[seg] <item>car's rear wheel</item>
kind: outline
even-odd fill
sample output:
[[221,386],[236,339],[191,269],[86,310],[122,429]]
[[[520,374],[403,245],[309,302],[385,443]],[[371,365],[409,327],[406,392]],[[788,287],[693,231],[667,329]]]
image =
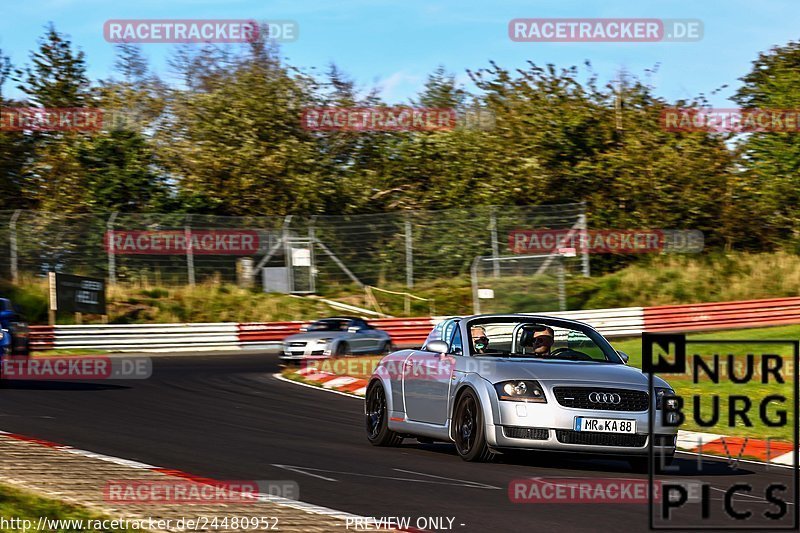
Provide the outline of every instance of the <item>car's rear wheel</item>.
[[495,455],[487,445],[485,437],[483,417],[479,401],[475,393],[470,389],[466,389],[459,398],[453,417],[454,439],[458,454],[466,461],[484,462],[492,460]]
[[368,388],[365,404],[365,417],[368,440],[375,446],[396,446],[402,443],[403,437],[390,430],[388,426],[388,410],[384,388],[380,382],[375,382]]
[[382,345],[378,352],[381,355],[388,355],[388,354],[393,352],[394,351],[394,347],[391,341],[387,341],[382,344]]

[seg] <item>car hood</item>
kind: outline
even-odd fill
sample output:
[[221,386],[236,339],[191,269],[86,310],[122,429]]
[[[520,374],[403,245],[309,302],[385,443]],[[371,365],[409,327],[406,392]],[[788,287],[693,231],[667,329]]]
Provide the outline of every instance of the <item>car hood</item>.
[[284,342],[299,341],[308,341],[320,339],[334,339],[346,334],[346,332],[336,331],[317,331],[313,332],[304,332],[288,336],[284,340]]
[[[647,387],[648,383],[648,376],[636,368],[621,364],[584,362],[580,361],[549,361],[501,359],[482,357],[475,357],[474,360],[478,362],[479,374],[484,378],[494,383],[505,380],[524,379],[534,379],[539,381],[578,382],[583,381],[595,384],[606,383],[636,385]],[[655,375],[654,380],[654,386],[664,387],[669,385],[662,379]]]

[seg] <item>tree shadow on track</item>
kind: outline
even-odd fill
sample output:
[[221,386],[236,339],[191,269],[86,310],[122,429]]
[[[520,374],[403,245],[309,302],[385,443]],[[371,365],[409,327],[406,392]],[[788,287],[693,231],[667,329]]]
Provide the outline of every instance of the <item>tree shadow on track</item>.
[[[494,463],[556,471],[573,470],[577,472],[605,472],[617,474],[623,473],[647,479],[647,473],[635,473],[624,457],[537,451],[507,451],[494,457]],[[676,457],[671,464],[677,469],[660,473],[659,476],[740,476],[758,473],[746,467],[746,463],[739,463],[736,468],[730,467],[726,458],[706,456],[699,465],[696,458]],[[458,459],[455,446],[448,443],[419,443],[411,439],[406,439],[402,447],[451,456]]]
[[0,382],[0,390],[41,390],[64,391],[83,391],[118,390],[129,389],[129,386],[117,385],[106,383],[86,382],[64,381],[30,380],[20,380],[2,379]]

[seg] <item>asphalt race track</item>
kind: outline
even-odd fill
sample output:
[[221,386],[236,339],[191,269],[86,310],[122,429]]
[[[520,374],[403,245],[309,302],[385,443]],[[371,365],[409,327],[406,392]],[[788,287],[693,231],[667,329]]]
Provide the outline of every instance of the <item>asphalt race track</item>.
[[[626,462],[567,460],[559,456],[505,456],[495,464],[474,464],[461,461],[452,446],[441,444],[422,445],[409,438],[400,449],[370,447],[363,430],[362,400],[277,381],[272,374],[278,371],[277,355],[241,354],[220,356],[155,357],[152,379],[137,381],[93,383],[7,382],[0,392],[0,429],[222,480],[296,480],[300,487],[300,500],[364,516],[453,517],[455,531],[644,531],[649,527],[646,504],[514,504],[509,501],[508,488],[510,480],[527,477],[647,478],[629,471]],[[722,513],[723,490],[738,481],[754,486],[751,497],[737,497],[734,501],[758,514],[775,507],[762,501],[763,487],[776,480],[792,487],[792,470],[747,463],[734,471],[723,461],[706,462],[698,473],[694,456],[679,454],[680,477],[711,483],[711,514]],[[789,504],[790,515],[796,510]]]

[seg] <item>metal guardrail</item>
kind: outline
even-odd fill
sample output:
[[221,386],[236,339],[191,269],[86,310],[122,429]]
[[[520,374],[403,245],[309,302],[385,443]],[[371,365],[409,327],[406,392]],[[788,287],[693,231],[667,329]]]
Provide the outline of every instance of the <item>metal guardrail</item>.
[[656,332],[671,331],[689,331],[757,327],[783,325],[800,323],[800,296],[791,298],[778,298],[757,300],[650,307],[644,309],[644,323],[646,331]]
[[[173,349],[240,349],[262,345],[274,345],[287,336],[299,332],[301,327],[309,322],[294,321],[290,322],[120,325],[48,326],[31,326],[32,349],[39,350],[64,348],[79,349],[132,350],[139,351]],[[545,313],[549,315],[587,322],[608,337],[638,336],[643,332],[672,331],[689,331],[759,327],[800,323],[800,297],[759,300],[650,307],[638,307]],[[369,324],[388,332],[398,347],[420,346],[434,325],[445,317],[370,319]]]
[[31,326],[31,345],[34,350],[61,349],[141,350],[171,348],[188,348],[193,347],[222,348],[235,347],[239,341],[237,323],[199,323],[195,324],[93,325]]

